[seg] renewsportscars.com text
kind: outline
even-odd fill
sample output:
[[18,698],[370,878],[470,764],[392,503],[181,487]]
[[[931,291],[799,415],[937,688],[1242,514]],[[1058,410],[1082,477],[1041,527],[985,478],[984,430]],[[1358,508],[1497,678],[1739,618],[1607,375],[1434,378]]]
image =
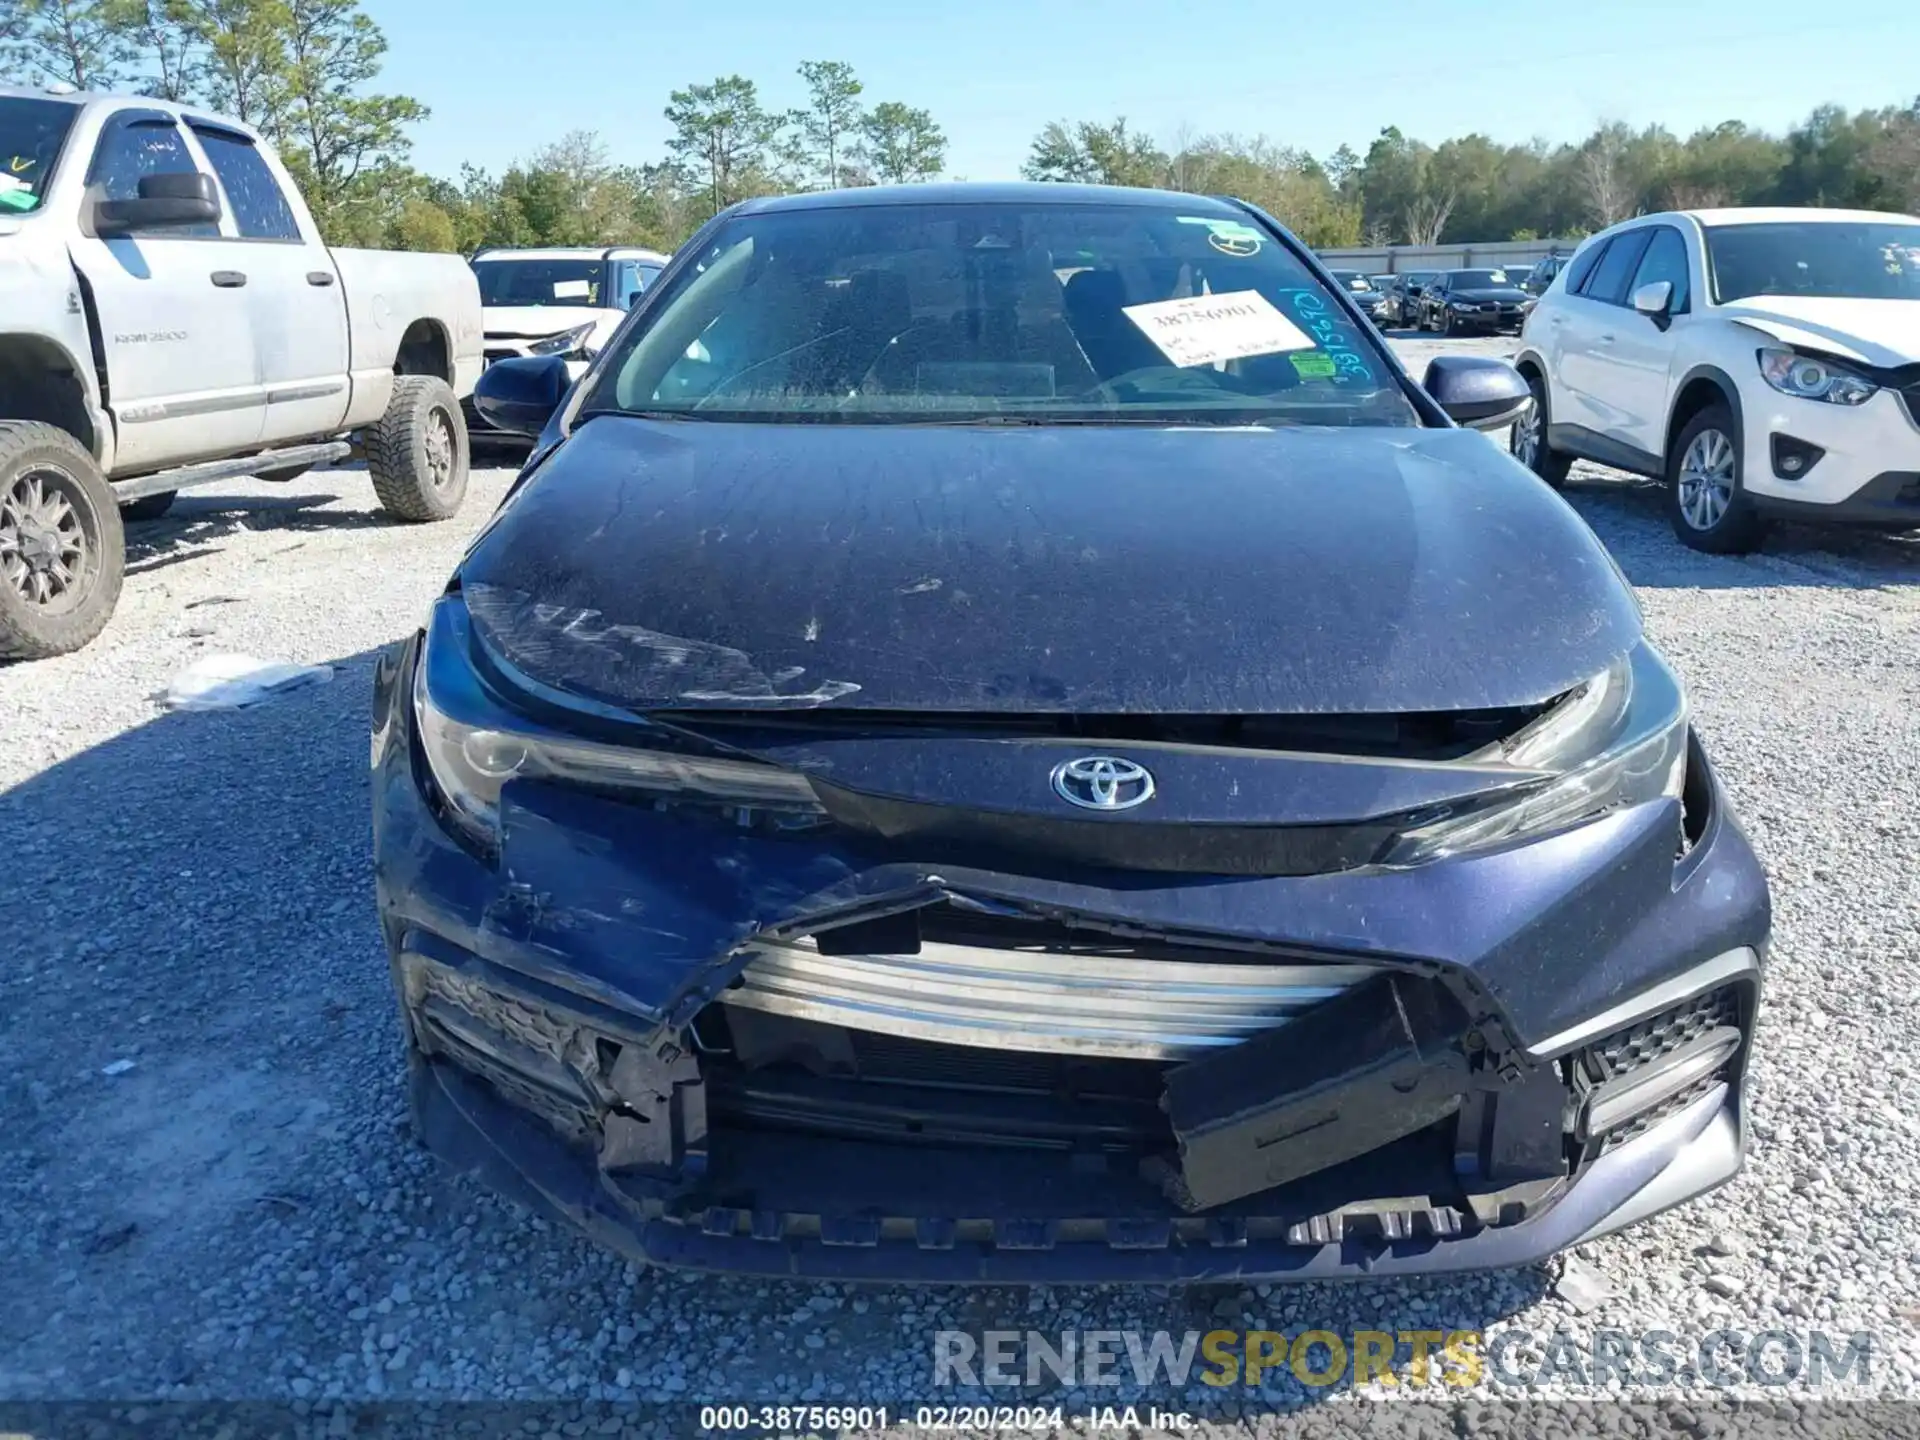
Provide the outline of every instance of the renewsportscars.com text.
[[1861,1387],[1871,1381],[1873,1337],[1868,1333],[1715,1330],[1693,1341],[1669,1331],[1598,1330],[1590,1338],[1505,1329],[1490,1338],[1481,1330],[1362,1330],[1341,1334],[1323,1328],[1294,1331],[1141,1332],[1120,1330],[935,1332],[932,1379],[936,1386],[1034,1387],[1046,1382],[1079,1387],[1185,1385],[1258,1388],[1271,1375],[1289,1375],[1308,1387],[1400,1385],[1462,1389],[1591,1386],[1825,1387],[1842,1384]]

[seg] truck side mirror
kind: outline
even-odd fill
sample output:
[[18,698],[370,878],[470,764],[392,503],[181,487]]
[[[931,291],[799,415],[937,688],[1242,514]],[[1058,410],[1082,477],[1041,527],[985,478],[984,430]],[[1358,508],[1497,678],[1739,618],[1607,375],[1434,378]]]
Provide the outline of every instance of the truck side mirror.
[[95,229],[102,234],[125,233],[133,230],[183,228],[218,222],[221,211],[219,193],[213,177],[201,172],[177,172],[146,175],[138,181],[137,198],[99,201],[95,208]]

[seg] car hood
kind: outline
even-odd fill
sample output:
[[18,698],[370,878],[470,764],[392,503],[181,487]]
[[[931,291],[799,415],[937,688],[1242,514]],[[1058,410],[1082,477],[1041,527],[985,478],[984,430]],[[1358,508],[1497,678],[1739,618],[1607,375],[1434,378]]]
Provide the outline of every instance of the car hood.
[[528,480],[471,548],[458,577],[482,644],[538,685],[625,709],[836,707],[899,711],[1157,714],[1400,712],[1537,704],[1581,682],[1638,640],[1638,608],[1603,548],[1569,506],[1479,433],[1464,430],[766,425],[590,418]]
[[1525,292],[1518,287],[1488,287],[1457,290],[1449,293],[1449,298],[1473,302],[1483,302],[1496,301],[1503,303],[1517,303],[1527,298]]
[[1719,313],[1786,344],[1816,350],[1867,365],[1890,368],[1920,361],[1920,301],[1784,296],[1765,296],[1721,307]]
[[590,323],[599,323],[620,318],[620,312],[596,307],[535,305],[531,306],[489,306],[483,308],[483,330],[489,336],[520,338],[550,336]]

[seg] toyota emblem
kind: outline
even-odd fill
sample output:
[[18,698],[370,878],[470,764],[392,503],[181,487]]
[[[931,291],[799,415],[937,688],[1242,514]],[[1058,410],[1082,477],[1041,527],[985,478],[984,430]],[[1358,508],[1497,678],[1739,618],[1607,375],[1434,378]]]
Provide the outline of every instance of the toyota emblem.
[[1101,811],[1127,810],[1143,804],[1155,794],[1155,783],[1151,773],[1142,766],[1129,760],[1108,756],[1088,756],[1065,761],[1055,766],[1051,773],[1051,787],[1062,799],[1080,808]]

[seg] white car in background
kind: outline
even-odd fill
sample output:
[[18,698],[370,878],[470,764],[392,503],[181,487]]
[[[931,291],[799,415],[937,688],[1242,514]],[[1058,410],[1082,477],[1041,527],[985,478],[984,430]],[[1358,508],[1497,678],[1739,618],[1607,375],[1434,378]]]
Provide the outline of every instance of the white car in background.
[[[526,356],[565,355],[570,377],[577,380],[638,299],[667,265],[669,256],[639,247],[596,247],[588,248],[490,249],[475,253],[470,262],[479,283],[483,311],[484,353],[487,361]],[[468,424],[483,428],[469,405]]]
[[1515,361],[1533,390],[1534,403],[1512,429],[1513,455],[1557,488],[1577,457],[1662,479],[1675,534],[1690,547],[1712,553],[1746,553],[1758,547],[1771,518],[1847,523],[1889,530],[1920,527],[1920,217],[1877,212],[1810,209],[1731,209],[1643,215],[1584,241],[1531,311]]

